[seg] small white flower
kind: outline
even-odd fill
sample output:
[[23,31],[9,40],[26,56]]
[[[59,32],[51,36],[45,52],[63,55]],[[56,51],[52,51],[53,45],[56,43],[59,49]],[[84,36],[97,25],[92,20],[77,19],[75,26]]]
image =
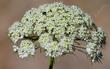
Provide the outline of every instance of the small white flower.
[[81,26],[80,28],[79,26],[79,33],[78,34],[80,38],[86,41],[88,41],[88,40],[91,36],[90,35],[90,31],[88,31],[87,27],[85,27]]
[[98,26],[97,31],[92,31],[92,40],[96,43],[102,43],[103,40],[105,40],[105,36],[106,36],[103,30],[99,27]]
[[62,48],[62,51],[65,52],[69,52],[73,51],[72,48],[72,46],[74,42],[74,40],[68,37],[66,37],[64,36],[59,43],[59,44]]
[[90,57],[92,62],[99,61],[100,59],[101,57],[102,59],[102,54],[100,50],[100,45],[93,43],[89,42],[86,47],[86,51],[87,51],[89,57]]
[[13,45],[13,51],[16,52],[18,51],[19,47],[15,45]]
[[24,35],[22,31],[23,27],[22,29],[23,25],[19,22],[18,21],[14,23],[9,29],[9,33],[8,34],[11,39],[13,43],[15,43],[20,39],[22,39]]
[[31,24],[35,22],[37,20],[35,20],[37,16],[37,12],[36,14],[37,9],[35,8],[30,9],[32,10],[27,11],[21,20],[21,23],[31,23]]
[[62,50],[58,44],[58,42],[54,41],[52,42],[51,43],[50,41],[49,46],[46,50],[46,55],[52,57],[57,57],[62,55],[63,54]]
[[18,50],[18,53],[19,57],[24,58],[29,56],[30,55],[34,55],[35,53],[35,46],[32,41],[28,40],[22,40],[20,44],[20,46]]
[[34,31],[33,27],[33,24],[31,23],[24,23],[24,27],[23,25],[22,29],[23,27],[22,32],[25,34],[23,35],[27,37],[33,34],[33,29]]
[[52,36],[51,36],[47,33],[43,34],[39,37],[39,40],[38,40],[42,48],[43,46],[44,49],[49,48],[47,47],[50,42],[53,41],[52,38]]
[[36,24],[34,28],[34,34],[38,33],[37,34],[38,36],[42,34],[41,33],[45,30],[45,27],[41,24]]

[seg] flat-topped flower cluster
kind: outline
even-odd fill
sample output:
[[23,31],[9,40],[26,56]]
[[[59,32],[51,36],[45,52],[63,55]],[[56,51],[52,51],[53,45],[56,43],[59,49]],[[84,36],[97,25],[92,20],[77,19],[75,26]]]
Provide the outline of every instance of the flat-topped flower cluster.
[[[19,57],[24,58],[24,57],[28,57],[30,55],[34,55],[35,53],[35,49],[40,48],[42,48],[46,54],[46,56],[55,57],[56,57],[71,53],[77,50],[83,51],[86,55],[90,57],[92,62],[99,61],[102,57],[101,49],[102,45],[105,41],[105,34],[103,30],[99,27],[96,26],[91,18],[88,14],[84,12],[78,7],[73,5],[71,6],[67,6],[62,3],[56,3],[58,2],[50,4],[45,4],[41,6],[38,8],[33,8],[25,13],[21,20],[20,21],[16,21],[9,29],[9,33],[8,34],[13,43],[13,47],[14,51],[18,53]],[[36,42],[36,41],[41,45],[37,46]],[[81,42],[83,42],[83,46],[81,46]]]

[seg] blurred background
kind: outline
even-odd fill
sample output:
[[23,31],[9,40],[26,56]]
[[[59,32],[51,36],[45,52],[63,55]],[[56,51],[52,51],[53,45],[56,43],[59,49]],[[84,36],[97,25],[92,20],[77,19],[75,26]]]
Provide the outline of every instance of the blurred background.
[[44,53],[40,53],[39,51],[36,51],[36,55],[33,57],[26,58],[22,60],[14,53],[12,49],[10,40],[7,35],[8,29],[13,22],[19,20],[20,20],[24,13],[32,7],[38,7],[40,5],[47,3],[52,3],[57,1],[58,2],[64,2],[62,3],[69,5],[73,5],[71,4],[77,5],[86,12],[90,14],[94,20],[97,26],[103,27],[101,28],[104,29],[107,34],[107,44],[105,45],[105,49],[103,49],[103,53],[104,57],[103,58],[102,63],[98,63],[92,64],[91,63],[86,57],[84,54],[77,52],[76,54],[78,55],[68,55],[61,57],[57,59],[56,60],[56,64],[54,65],[54,69],[110,69],[110,35],[110,0],[0,0],[0,69],[48,69],[48,57],[45,56]]

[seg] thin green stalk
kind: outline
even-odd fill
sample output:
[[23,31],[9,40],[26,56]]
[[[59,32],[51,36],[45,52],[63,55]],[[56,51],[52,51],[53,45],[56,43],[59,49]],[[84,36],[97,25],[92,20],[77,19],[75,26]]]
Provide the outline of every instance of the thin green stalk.
[[54,57],[50,57],[49,60],[49,69],[53,69],[54,61],[55,63],[55,58]]

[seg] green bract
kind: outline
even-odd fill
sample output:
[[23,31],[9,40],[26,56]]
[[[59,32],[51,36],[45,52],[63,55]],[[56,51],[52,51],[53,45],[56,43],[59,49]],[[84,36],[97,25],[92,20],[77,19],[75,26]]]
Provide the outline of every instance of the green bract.
[[[29,55],[34,55],[35,51],[34,49],[38,48],[42,48],[46,54],[46,56],[49,56],[54,58],[60,56],[71,53],[77,50],[86,53],[87,56],[90,57],[92,62],[98,61],[102,58],[101,47],[105,40],[105,34],[103,30],[95,25],[93,21],[89,15],[81,10],[79,7],[73,5],[71,6],[67,6],[61,3],[59,3],[55,2],[57,3],[47,4],[43,5],[38,8],[33,8],[25,13],[21,20],[14,23],[9,29],[9,36],[12,41],[14,44],[13,49],[14,47],[14,51],[18,52],[19,57],[23,58],[28,56]],[[34,46],[36,45],[35,43],[36,41],[39,42],[40,46]],[[18,47],[15,46],[18,45]],[[83,41],[83,45],[82,43]]]

